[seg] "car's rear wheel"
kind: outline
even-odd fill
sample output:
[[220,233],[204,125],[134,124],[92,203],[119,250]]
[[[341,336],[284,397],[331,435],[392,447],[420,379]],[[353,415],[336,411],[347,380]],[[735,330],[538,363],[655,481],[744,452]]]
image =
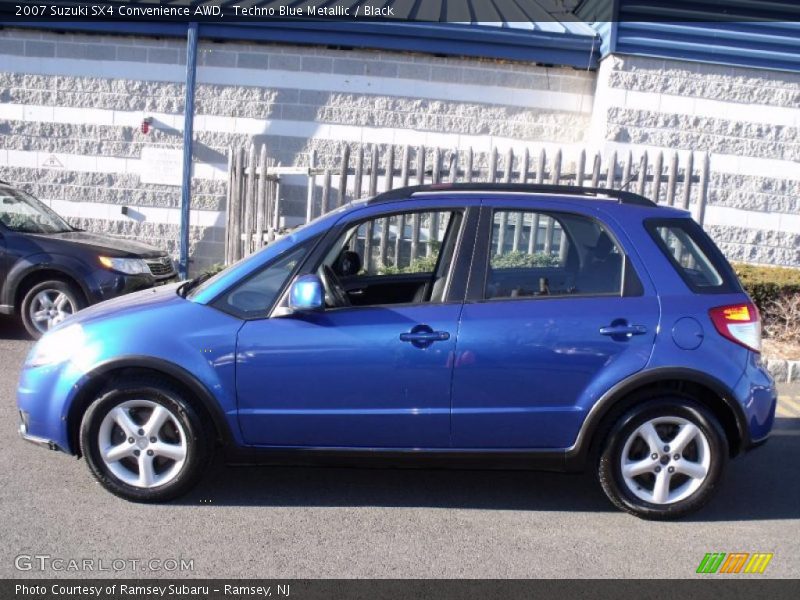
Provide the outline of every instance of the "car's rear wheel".
[[54,279],[41,282],[31,287],[25,294],[22,300],[20,314],[24,327],[33,338],[37,339],[49,330],[85,306],[85,301],[82,294],[75,285],[63,280]]
[[716,418],[702,406],[691,400],[678,397],[651,400],[634,407],[615,424],[606,441],[600,458],[598,476],[605,493],[616,506],[639,517],[653,519],[668,519],[681,517],[702,507],[711,497],[718,486],[728,455],[727,439]]
[[82,421],[80,433],[81,450],[92,472],[104,487],[116,495],[136,502],[157,502],[173,499],[189,491],[199,479],[210,457],[210,437],[200,416],[183,394],[168,384],[157,379],[142,379],[119,384],[107,389],[91,404]]

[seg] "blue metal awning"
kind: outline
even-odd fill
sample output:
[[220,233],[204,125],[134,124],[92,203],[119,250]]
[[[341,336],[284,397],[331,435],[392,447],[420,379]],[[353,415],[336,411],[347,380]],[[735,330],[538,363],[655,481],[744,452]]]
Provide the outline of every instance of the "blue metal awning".
[[[576,33],[573,26],[560,31],[553,31],[552,22],[545,23],[543,27],[533,23],[528,28],[513,26],[477,24],[405,22],[400,23],[335,21],[264,21],[249,23],[199,23],[199,37],[203,39],[330,46],[427,53],[439,55],[512,60],[587,69],[596,69],[600,55],[600,36],[588,26],[584,32]],[[2,26],[107,34],[186,37],[187,24],[175,22],[88,22],[58,22],[44,24],[40,22],[0,22]]]
[[[380,20],[342,20],[305,18],[292,20],[230,18],[235,4],[265,8],[299,3],[274,0],[257,0],[253,1],[225,0],[220,4],[228,9],[224,19],[199,18],[198,36],[202,39],[314,45],[416,52],[440,55],[513,60],[586,69],[596,69],[600,55],[600,37],[596,31],[567,12],[554,12],[552,0],[468,0],[384,0],[382,5],[394,8],[395,18]],[[111,34],[185,37],[188,24],[184,21],[192,19],[134,21],[119,19],[108,21],[0,21],[0,26]],[[349,4],[353,10],[368,0],[338,0],[338,4]],[[303,4],[330,4],[329,0],[303,0]],[[170,5],[180,4],[183,0],[173,0]]]
[[[614,53],[677,59],[716,64],[794,71],[800,71],[800,4],[795,0],[672,0],[667,3],[654,3],[641,0],[599,0],[578,11],[578,15],[594,22],[593,26],[603,38],[602,50],[603,56]],[[613,23],[602,19],[614,18]],[[588,8],[597,9],[593,13]]]

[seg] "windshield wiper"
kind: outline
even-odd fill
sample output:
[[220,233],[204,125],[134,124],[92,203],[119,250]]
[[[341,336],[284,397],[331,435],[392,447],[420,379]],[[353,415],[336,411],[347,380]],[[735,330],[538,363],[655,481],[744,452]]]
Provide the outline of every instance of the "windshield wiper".
[[206,272],[184,283],[178,287],[177,292],[180,296],[185,298],[188,294],[190,292],[202,283],[211,277],[211,273]]

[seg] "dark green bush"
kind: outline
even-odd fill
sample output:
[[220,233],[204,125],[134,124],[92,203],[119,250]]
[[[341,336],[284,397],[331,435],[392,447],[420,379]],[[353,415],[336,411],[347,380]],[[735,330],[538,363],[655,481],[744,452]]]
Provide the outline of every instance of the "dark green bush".
[[527,268],[557,266],[561,263],[559,257],[543,253],[530,254],[526,252],[518,251],[513,251],[508,253],[493,256],[491,260],[491,266],[496,269],[511,268]]
[[428,256],[415,259],[407,266],[399,267],[392,265],[386,265],[379,267],[377,271],[379,275],[388,275],[410,273],[424,273],[433,272],[436,266],[437,256],[435,253]]
[[800,269],[773,267],[756,266],[740,264],[734,264],[733,266],[746,291],[751,297],[765,320],[769,318],[770,314],[774,308],[774,303],[779,302],[783,299],[800,293]]

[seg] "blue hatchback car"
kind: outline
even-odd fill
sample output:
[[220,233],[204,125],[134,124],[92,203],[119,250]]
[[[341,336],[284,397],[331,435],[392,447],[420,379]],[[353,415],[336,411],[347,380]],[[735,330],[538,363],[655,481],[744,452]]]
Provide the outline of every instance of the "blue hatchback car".
[[607,496],[621,509],[645,518],[675,518],[703,506],[718,486],[727,460],[766,440],[774,421],[776,390],[760,359],[760,317],[725,258],[686,211],[656,205],[639,195],[609,190],[546,186],[457,184],[404,188],[341,207],[213,276],[120,297],[82,310],[42,337],[27,357],[18,390],[21,436],[37,444],[84,457],[95,476],[110,492],[133,501],[166,501],[188,491],[200,478],[214,450],[222,447],[229,462],[296,463],[374,459],[423,465],[472,464],[570,471],[594,469]]

